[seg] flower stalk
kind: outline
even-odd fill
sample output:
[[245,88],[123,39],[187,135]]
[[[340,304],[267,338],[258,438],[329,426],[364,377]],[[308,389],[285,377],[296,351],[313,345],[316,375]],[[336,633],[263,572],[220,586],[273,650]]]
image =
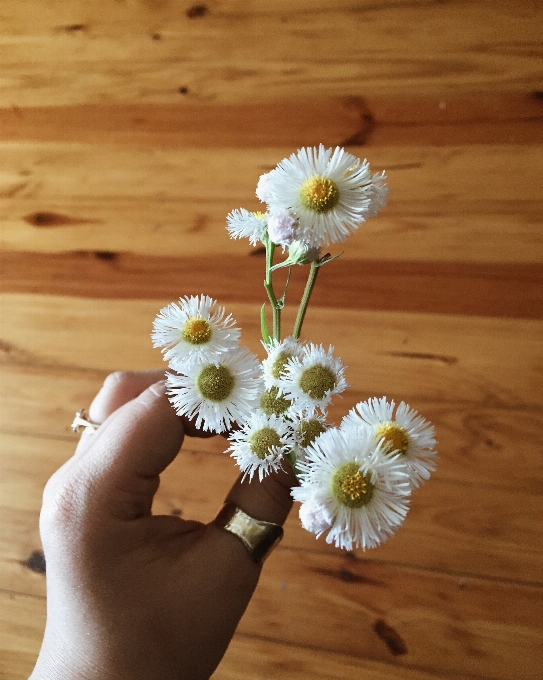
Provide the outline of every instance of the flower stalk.
[[310,270],[302,298],[300,304],[294,326],[293,336],[296,340],[300,337],[301,331],[305,316],[309,303],[317,278],[320,267],[320,260],[316,260],[311,263]]
[[[273,286],[272,277],[273,258],[275,249],[275,244],[270,240],[268,236],[265,236],[263,240],[266,251],[266,264],[264,285],[272,308],[273,320],[273,338],[280,341],[281,323],[281,309],[283,305],[276,297]],[[262,338],[266,341],[266,338]]]

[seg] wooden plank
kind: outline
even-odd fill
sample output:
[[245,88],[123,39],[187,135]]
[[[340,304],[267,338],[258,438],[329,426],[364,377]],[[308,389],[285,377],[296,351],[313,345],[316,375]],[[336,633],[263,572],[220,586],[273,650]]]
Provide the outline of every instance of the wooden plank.
[[[397,668],[385,662],[378,662],[311,648],[305,648],[290,644],[286,645],[237,633],[218,669],[213,676],[214,680],[266,680],[271,677],[288,680],[302,680],[307,677],[322,679],[350,680],[360,674],[369,680],[428,680],[451,677],[447,674],[438,674],[404,668]],[[26,680],[32,669],[39,650],[44,623],[45,604],[42,599],[18,596],[0,591],[0,612],[1,630],[7,632],[0,635],[0,671],[7,680]],[[468,676],[454,674],[455,680],[469,680]]]
[[[437,673],[464,673],[471,676],[497,680],[538,679],[542,661],[540,612],[543,598],[543,589],[471,578],[465,579],[365,561],[357,561],[342,555],[321,554],[282,549],[277,551],[267,564],[255,595],[240,625],[239,632],[302,647],[309,647],[390,664],[400,668],[419,669]],[[10,629],[4,634],[5,646],[15,645],[29,649],[27,632]],[[28,623],[30,612],[26,612],[24,620]]]
[[[187,149],[181,154],[176,150],[72,144],[2,143],[0,159],[0,216],[2,247],[7,250],[50,252],[82,251],[127,252],[157,256],[246,254],[252,250],[246,241],[229,240],[225,227],[227,212],[241,206],[255,210],[261,206],[253,194],[259,176],[294,151],[293,147],[281,149]],[[374,147],[370,153],[357,146],[352,152],[361,157],[368,155],[375,170],[387,169],[392,194],[388,207],[336,251],[362,260],[454,262],[533,263],[543,260],[541,218],[543,195],[539,177],[543,172],[541,146],[496,145],[428,149],[424,147]]]
[[[543,319],[543,264],[479,264],[431,262],[361,261],[349,258],[343,258],[326,266],[312,299],[313,306],[434,314],[452,314],[531,319]],[[178,298],[180,290],[187,294],[198,294],[204,290],[210,295],[225,302],[236,301],[263,303],[266,296],[260,285],[240,288],[237,273],[242,270],[249,281],[260,282],[264,271],[263,258],[246,254],[225,259],[224,255],[180,258],[155,257],[98,251],[65,254],[3,253],[0,257],[4,292],[27,293],[105,298],[141,299],[149,296]],[[289,290],[289,299],[301,300],[308,269],[295,268]],[[221,271],[221,278],[210,277],[211,271]],[[357,290],[356,299],[351,295],[353,284]],[[153,281],[151,292],[148,281]]]
[[[0,109],[0,138],[8,141],[75,142],[80,143],[149,146],[169,148],[183,147],[224,148],[233,147],[250,148],[271,146],[296,147],[314,144],[316,139],[327,145],[336,145],[360,135],[368,126],[365,102],[353,98],[274,101],[265,104],[199,105],[184,104],[157,106],[152,105],[57,107],[16,108]],[[514,126],[524,128],[532,121],[524,121]],[[526,108],[523,101],[519,108]]]
[[541,75],[540,8],[528,0],[487,4],[464,2],[446,3],[405,3],[338,6],[327,3],[315,8],[299,2],[291,8],[282,3],[271,11],[266,4],[218,3],[191,15],[190,6],[167,3],[142,7],[137,13],[124,4],[74,3],[67,8],[55,1],[37,13],[34,3],[3,2],[4,31],[2,99],[22,107],[103,102],[171,103],[181,98],[180,87],[200,101],[264,101],[278,97],[368,94],[398,92],[408,95],[414,91],[433,94],[463,90],[485,92],[526,90],[527,84],[539,81]]
[[[176,149],[159,149],[78,143],[3,142],[1,172],[3,197],[12,199],[7,206],[18,206],[23,199],[39,200],[45,212],[48,201],[68,200],[87,202],[135,199],[151,201],[158,205],[171,202],[202,203],[228,202],[233,207],[258,208],[259,202],[253,196],[259,175],[271,169],[281,160],[293,152],[292,148],[237,149],[189,148],[182,154]],[[542,199],[542,191],[537,172],[543,165],[540,145],[496,145],[450,146],[429,149],[425,146],[401,147],[375,147],[369,157],[374,171],[387,170],[392,193],[391,204],[396,214],[414,203],[418,215],[444,201],[440,208],[461,207],[465,215],[472,205],[479,202],[478,215],[488,207],[490,201],[499,201],[492,212],[500,212],[499,208],[515,202],[529,202]],[[366,149],[353,146],[353,153],[363,157]],[[78,215],[79,219],[90,217],[82,211]]]
[[[414,670],[403,667],[399,668],[390,664],[333,653],[329,651],[323,652],[313,647],[300,647],[288,644],[278,644],[272,641],[237,633],[232,642],[221,664],[213,676],[213,680],[267,680],[271,677],[281,680],[304,680],[308,677],[325,680],[349,680],[362,677],[366,680],[435,680],[439,678],[451,677],[448,673],[436,672],[427,673],[420,670]],[[454,673],[455,680],[468,680],[468,676]]]
[[[272,629],[276,639],[324,648],[361,657],[392,662],[399,667],[422,668],[431,672],[460,672],[486,678],[539,678],[543,657],[540,616],[542,603],[542,590],[468,579],[465,583],[457,578],[438,574],[421,578],[420,572],[364,562],[353,563],[343,557],[282,550],[274,560],[274,575],[262,580],[240,626],[240,631]],[[377,634],[388,630],[398,644],[388,647]],[[393,657],[391,648],[407,652]]]
[[[316,308],[308,313],[302,338],[318,343],[334,343],[337,353],[348,367],[346,379],[365,394],[402,396],[416,409],[419,401],[446,404],[480,405],[531,411],[540,409],[543,386],[541,380],[542,326],[540,321],[496,319],[488,318],[342,310],[340,321],[336,309]],[[104,371],[163,368],[160,352],[152,347],[149,337],[153,320],[158,311],[171,300],[90,300],[78,298],[5,294],[1,299],[3,317],[10,320],[3,333],[3,354],[7,361],[26,365],[62,368],[80,368]],[[226,306],[243,329],[242,343],[261,356],[259,305],[234,303]],[[285,309],[284,328],[292,328],[295,310]],[[347,394],[343,400],[342,411],[348,409]]]
[[[413,494],[411,511],[405,524],[393,539],[373,551],[355,551],[365,561],[381,561],[437,571],[505,579],[521,583],[542,583],[540,568],[542,552],[543,506],[537,491],[531,493],[520,485],[508,485],[505,480],[490,486],[478,479],[450,480],[438,473],[424,487]],[[2,525],[9,528],[1,544],[0,562],[4,587],[20,592],[40,594],[39,584],[28,560],[40,547],[37,530],[42,491],[49,476],[73,454],[75,442],[9,435],[2,435],[2,478],[0,482]],[[182,512],[182,516],[207,522],[212,520],[238,474],[237,468],[229,457],[217,452],[219,445],[215,441],[210,452],[198,450],[192,439],[188,441],[172,466],[163,474],[154,509],[159,515]],[[301,528],[295,508],[289,519],[283,546],[333,554],[337,551]]]
[[0,108],[0,139],[8,141],[71,142],[180,148],[192,147],[213,148],[301,147],[314,145],[316,140],[328,146],[444,145],[477,144],[531,144],[543,142],[543,100],[533,93],[470,96],[451,94],[445,97],[352,97],[277,100],[256,104],[192,103],[190,96],[180,103],[167,105],[134,104],[22,107]]
[[[440,457],[436,476],[443,480],[476,482],[485,485],[503,486],[532,493],[539,492],[543,480],[543,463],[536,443],[543,425],[543,414],[540,409],[520,409],[513,406],[503,407],[448,402],[439,404],[431,400],[417,402],[416,406],[437,428]],[[70,423],[76,410],[89,405],[101,386],[105,372],[47,368],[3,363],[0,372],[0,417],[0,431],[5,434],[27,435],[38,438],[65,439],[74,446],[77,439],[70,429]],[[225,448],[225,441],[220,437],[204,440],[192,439],[185,441],[185,448],[208,455],[212,452],[221,455]],[[338,422],[350,406],[373,395],[352,389],[340,403],[334,406],[330,414],[331,420]],[[403,394],[388,394],[399,402]]]

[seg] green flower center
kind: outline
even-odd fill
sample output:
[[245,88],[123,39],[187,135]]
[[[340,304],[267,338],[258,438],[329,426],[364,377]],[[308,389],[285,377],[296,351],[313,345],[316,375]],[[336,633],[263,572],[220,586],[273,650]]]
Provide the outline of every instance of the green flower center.
[[207,343],[210,339],[212,330],[208,321],[199,316],[191,317],[185,322],[182,332],[182,339],[191,344],[198,345]]
[[304,448],[308,446],[321,434],[326,431],[326,426],[320,421],[316,419],[312,419],[301,422],[298,427],[298,434],[300,445]]
[[383,449],[388,452],[398,451],[405,456],[407,454],[410,444],[410,437],[405,429],[396,423],[388,421],[378,426],[375,431],[375,439],[379,441],[383,438],[384,442]]
[[336,470],[332,480],[332,493],[338,502],[350,508],[355,509],[360,508],[369,503],[373,495],[374,487],[369,473],[365,475],[359,470],[359,466],[354,461],[343,465]]
[[260,406],[266,415],[270,416],[273,414],[280,417],[291,405],[291,401],[283,396],[278,396],[279,390],[277,387],[273,387],[261,394],[260,401]]
[[313,175],[305,180],[300,188],[299,193],[301,204],[308,210],[321,214],[327,213],[337,205],[340,197],[340,192],[335,182],[325,177],[317,175]]
[[248,441],[252,453],[257,456],[260,460],[264,460],[272,451],[273,447],[277,447],[281,445],[280,435],[273,429],[269,427],[264,427],[252,434]]
[[292,355],[282,352],[277,355],[277,356],[271,366],[270,372],[275,379],[279,379],[287,364]]
[[313,400],[322,400],[327,393],[335,388],[336,384],[336,376],[332,370],[325,366],[318,364],[303,371],[299,383],[301,390]]
[[201,395],[207,400],[214,402],[221,402],[228,398],[234,388],[235,382],[234,376],[226,366],[222,365],[218,366],[212,365],[208,365],[201,370],[197,378],[196,383],[197,388]]

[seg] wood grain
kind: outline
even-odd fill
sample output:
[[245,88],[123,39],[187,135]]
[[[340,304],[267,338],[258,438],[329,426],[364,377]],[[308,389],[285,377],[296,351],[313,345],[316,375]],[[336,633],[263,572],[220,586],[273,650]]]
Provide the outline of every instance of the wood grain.
[[[359,309],[434,314],[469,315],[542,320],[543,316],[543,266],[536,264],[479,264],[431,262],[363,261],[346,258],[330,263],[320,276],[321,286],[317,288],[312,301],[313,307],[351,308],[354,304]],[[256,304],[265,300],[264,288],[256,285],[248,291],[237,286],[236,272],[243,269],[249,279],[257,283],[262,278],[263,258],[250,252],[242,256],[232,256],[226,260],[223,255],[183,258],[149,257],[104,251],[57,254],[10,253],[0,256],[4,291],[16,293],[40,293],[100,298],[140,299],[145,297],[149,279],[153,280],[155,294],[175,300],[182,294],[197,295],[202,291],[224,302],[250,300]],[[295,267],[289,290],[289,298],[300,301],[305,283],[305,270]],[[354,283],[357,289],[357,299],[348,295]],[[220,272],[220,276],[210,277],[209,271]]]
[[[396,536],[376,550],[346,555],[302,530],[295,512],[288,520],[284,542],[266,564],[257,593],[217,674],[217,680],[368,678],[372,680],[531,680],[541,676],[543,526],[541,432],[543,425],[543,152],[542,4],[531,0],[396,0],[387,3],[362,0],[212,0],[200,3],[177,0],[3,0],[0,4],[0,245],[0,674],[8,680],[27,679],[39,648],[45,620],[45,580],[38,521],[42,489],[49,475],[71,455],[77,439],[68,428],[75,411],[90,403],[109,371],[165,367],[148,334],[158,309],[182,295],[204,293],[218,297],[243,327],[243,342],[260,355],[258,310],[264,299],[261,252],[227,237],[224,218],[235,207],[260,208],[254,193],[257,178],[302,145],[342,145],[389,175],[390,204],[346,242],[329,248],[344,255],[321,271],[303,337],[334,346],[347,365],[348,392],[329,411],[335,423],[358,401],[380,395],[408,402],[436,425],[440,457],[436,476],[414,495],[408,519]],[[237,473],[220,437],[189,441],[162,479],[154,510],[210,520]],[[287,303],[297,303],[305,272],[295,268]],[[292,327],[294,309],[284,312],[284,329]]]
[[[489,578],[541,585],[540,561],[542,552],[543,507],[537,493],[510,486],[497,474],[491,482],[476,477],[471,481],[451,478],[442,473],[414,494],[407,522],[395,538],[376,550],[354,553],[366,562],[384,562],[451,574],[482,575]],[[14,533],[7,535],[1,549],[0,564],[4,586],[18,592],[32,592],[36,580],[23,563],[40,547],[37,530],[42,488],[50,475],[71,456],[75,448],[74,441],[43,440],[27,436],[1,435],[3,480],[0,485],[2,499],[1,510],[5,525],[13,528]],[[222,452],[227,445],[216,440],[210,450],[194,440],[188,440],[172,467],[163,474],[154,510],[164,515],[180,511],[183,516],[206,522],[212,520],[238,473],[231,459]],[[284,547],[336,554],[335,550],[301,529],[295,512],[287,522],[287,534],[283,543]],[[12,545],[14,536],[27,536],[26,542]]]
[[74,142],[171,148],[201,147],[226,148],[291,147],[312,146],[317,138],[324,145],[358,146],[425,145],[439,146],[465,144],[525,144],[542,143],[543,102],[536,93],[496,94],[474,97],[460,96],[450,93],[441,97],[330,97],[311,99],[289,99],[259,103],[194,103],[192,99],[174,104],[137,104],[46,106],[0,108],[0,138],[7,141]]
[[464,2],[442,3],[429,0],[418,2],[334,4],[274,3],[272,8],[264,1],[252,3],[249,10],[243,1],[208,3],[200,16],[189,16],[191,3],[137,3],[137,13],[124,3],[110,3],[105,10],[102,2],[70,3],[66,8],[57,0],[29,14],[28,2],[4,1],[5,30],[11,38],[3,44],[4,97],[19,107],[103,102],[171,103],[188,94],[200,101],[225,102],[250,102],[303,96],[395,93],[410,94],[415,91],[440,94],[462,90],[493,93],[497,90],[523,92],[541,79],[540,5],[529,0],[482,3]]

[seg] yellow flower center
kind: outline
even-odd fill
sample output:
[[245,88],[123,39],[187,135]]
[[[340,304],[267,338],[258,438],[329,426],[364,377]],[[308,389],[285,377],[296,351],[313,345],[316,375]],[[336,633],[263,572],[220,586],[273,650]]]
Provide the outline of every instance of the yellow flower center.
[[374,490],[374,486],[371,481],[369,473],[365,475],[359,470],[359,466],[353,462],[349,462],[338,468],[333,477],[332,482],[332,491],[334,496],[338,502],[350,508],[355,509],[360,508],[369,503],[373,495]]
[[336,183],[325,177],[317,175],[313,175],[305,180],[300,188],[299,193],[301,204],[308,210],[321,214],[327,213],[337,205],[340,197],[340,193]]
[[309,395],[312,400],[318,400],[323,399],[326,394],[336,386],[336,376],[332,370],[325,366],[318,364],[303,371],[299,383],[300,387],[304,393]]
[[397,451],[404,455],[407,454],[410,444],[410,438],[406,430],[395,422],[388,421],[378,426],[375,431],[375,440],[383,440],[383,449],[388,452]]
[[289,359],[292,355],[282,352],[277,355],[277,356],[271,367],[270,371],[272,375],[275,379],[279,379]]
[[291,405],[291,401],[283,396],[278,396],[279,390],[277,387],[273,387],[261,394],[260,401],[260,406],[266,415],[270,416],[273,414],[280,417]]
[[277,447],[281,445],[280,435],[273,429],[269,427],[264,427],[251,435],[248,441],[252,453],[257,456],[260,460],[264,460],[271,452],[273,447]]
[[254,217],[255,217],[260,220],[264,220],[267,216],[267,213],[266,213],[259,211],[255,211],[257,212],[253,212]]
[[191,344],[198,345],[207,343],[210,339],[212,330],[208,321],[199,316],[195,316],[189,318],[185,323],[182,332],[182,339]]
[[326,431],[326,426],[320,421],[316,419],[312,419],[301,422],[298,427],[298,433],[300,445],[304,448],[308,446],[321,434]]
[[223,402],[231,393],[235,384],[235,379],[233,375],[227,367],[222,365],[218,366],[212,365],[208,365],[201,370],[197,378],[196,383],[197,388],[202,396],[206,399],[213,402]]

